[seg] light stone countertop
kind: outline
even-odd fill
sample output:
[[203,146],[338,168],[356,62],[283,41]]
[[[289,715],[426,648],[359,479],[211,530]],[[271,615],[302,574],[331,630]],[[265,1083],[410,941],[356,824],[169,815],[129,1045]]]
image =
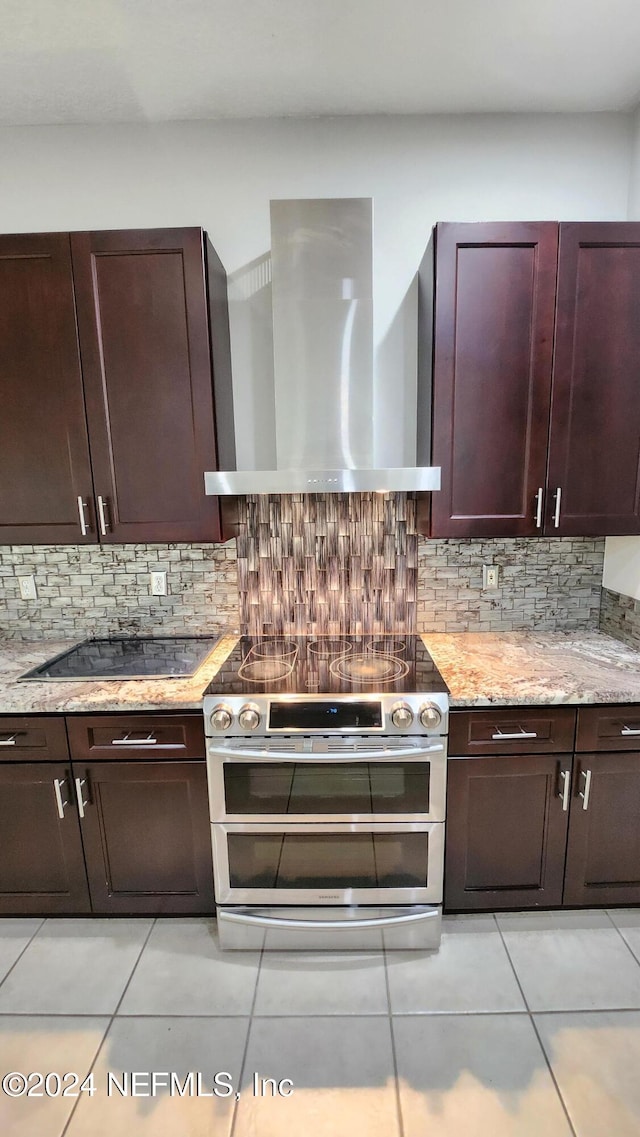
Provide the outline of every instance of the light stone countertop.
[[18,682],[19,676],[79,642],[44,640],[32,643],[9,640],[0,640],[0,713],[7,714],[49,713],[56,714],[113,712],[202,710],[203,692],[237,641],[237,634],[223,635],[206,659],[192,676],[178,679],[85,681],[36,681]]
[[[430,634],[422,636],[451,691],[451,707],[634,702],[640,704],[640,654],[613,638],[595,631],[577,632],[513,632]],[[44,641],[29,643],[11,640],[0,641],[0,714],[50,713],[57,714],[170,710],[200,710],[204,691],[238,639],[235,633],[225,634],[194,675],[186,679],[63,682],[47,681],[18,682],[18,676],[71,646],[72,642]]]
[[540,632],[515,630],[514,632],[430,634],[422,637],[450,689],[452,707],[462,707],[528,704],[586,704],[640,702],[640,654],[614,638],[596,631]]

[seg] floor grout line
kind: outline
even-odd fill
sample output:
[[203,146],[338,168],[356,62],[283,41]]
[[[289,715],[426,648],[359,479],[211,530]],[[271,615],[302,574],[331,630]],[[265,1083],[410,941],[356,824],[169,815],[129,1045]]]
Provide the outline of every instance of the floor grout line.
[[523,1000],[533,1030],[554,1086],[573,1137],[578,1137],[567,1106],[549,1058],[542,1042],[533,1013],[528,1003],[521,981],[505,940],[503,931],[495,913],[494,918],[501,940]]
[[0,981],[0,989],[33,941],[40,932],[45,923],[47,918],[43,917],[40,924],[34,931],[26,944],[6,973]]
[[604,910],[612,926],[618,934],[627,949],[632,956],[635,962],[640,966],[640,960],[633,950],[628,942],[622,933],[621,929],[616,925],[608,909]]
[[395,1090],[396,1108],[398,1123],[399,1137],[404,1137],[404,1124],[402,1112],[400,1089],[400,1080],[397,1059],[392,1006],[391,1001],[390,985],[387,961],[387,949],[383,947],[382,951],[387,995],[388,1015],[391,1043]]
[[[256,971],[256,976],[252,1002],[248,1017],[247,1029],[244,1048],[238,1078],[238,1084],[236,1092],[239,1096],[241,1089],[245,1069],[252,1026],[254,1021],[254,1013],[257,997],[259,980],[264,956],[264,944],[260,949],[260,956]],[[239,1098],[237,1095],[234,1101],[229,1132],[229,1137],[234,1137],[236,1123],[238,1112]]]
[[[109,1017],[109,1022],[90,1065],[88,1074],[92,1072],[112,1029],[118,1010],[127,991],[156,923],[156,918],[152,918],[149,929],[118,1001],[114,1010]],[[79,1095],[73,1107],[65,1124],[60,1132],[59,1137],[65,1137],[81,1099]]]

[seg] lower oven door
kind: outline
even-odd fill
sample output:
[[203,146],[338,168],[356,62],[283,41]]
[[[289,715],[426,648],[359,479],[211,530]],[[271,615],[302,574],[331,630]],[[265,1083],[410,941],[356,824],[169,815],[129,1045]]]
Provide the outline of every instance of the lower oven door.
[[231,739],[209,743],[207,762],[211,816],[214,822],[275,822],[283,820],[321,822],[340,819],[356,822],[385,822],[399,819],[441,823],[445,816],[446,772],[446,737],[435,736],[422,738],[379,739],[367,737],[291,738],[285,739],[266,737],[258,746],[253,740]]
[[442,900],[444,829],[443,823],[398,823],[372,824],[343,822],[296,824],[287,822],[278,824],[213,824],[213,835],[216,904],[285,904],[324,905],[387,904],[439,904]]
[[441,935],[441,910],[438,906],[412,906],[323,908],[251,907],[221,907],[217,911],[219,944],[223,950],[272,950],[276,951],[299,950],[359,951],[372,950],[434,950],[439,947]]

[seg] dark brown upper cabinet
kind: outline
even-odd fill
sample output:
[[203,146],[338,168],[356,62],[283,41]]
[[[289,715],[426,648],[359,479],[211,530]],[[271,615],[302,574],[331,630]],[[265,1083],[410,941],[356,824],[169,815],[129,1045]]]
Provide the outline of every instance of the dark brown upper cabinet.
[[81,534],[79,502],[91,501],[93,490],[80,360],[77,340],[69,237],[67,233],[0,236],[0,541],[4,543],[75,542],[94,540],[89,532]]
[[[419,402],[423,418],[418,443],[418,464],[441,466],[443,488],[431,496],[431,535],[452,537],[529,535],[536,532],[534,515],[536,493],[545,483],[552,360],[558,227],[555,223],[509,223],[501,224],[438,224],[421,269],[421,334],[419,346]],[[432,448],[430,454],[424,418],[428,411],[433,374]]]
[[[204,470],[217,468],[218,440],[214,407],[214,385],[225,401],[231,380],[225,271],[202,230],[191,228],[80,233],[0,239],[0,251],[14,258],[0,260],[0,394],[8,413],[0,417],[0,540],[38,542],[122,542],[215,541],[226,538],[218,501],[204,494]],[[233,449],[233,438],[225,438],[226,455]]]
[[541,223],[439,224],[420,268],[418,461],[442,467],[442,490],[431,497],[430,514],[422,510],[422,530],[435,537],[640,534],[640,225],[636,223]]
[[619,535],[640,533],[640,223],[567,223],[560,226],[556,333],[550,430],[546,531],[563,535]]

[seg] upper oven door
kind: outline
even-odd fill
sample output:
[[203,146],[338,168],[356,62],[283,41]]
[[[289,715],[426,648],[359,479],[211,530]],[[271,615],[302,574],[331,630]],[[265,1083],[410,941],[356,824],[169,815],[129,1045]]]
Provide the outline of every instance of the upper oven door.
[[329,821],[346,820],[354,822],[418,821],[439,822],[444,820],[446,780],[446,739],[439,737],[417,740],[403,739],[339,738],[263,739],[260,745],[245,739],[233,739],[209,744],[208,768],[211,817],[214,822],[265,821]]
[[217,904],[391,904],[442,903],[444,828],[443,823],[425,824],[325,824],[213,824],[215,891]]

